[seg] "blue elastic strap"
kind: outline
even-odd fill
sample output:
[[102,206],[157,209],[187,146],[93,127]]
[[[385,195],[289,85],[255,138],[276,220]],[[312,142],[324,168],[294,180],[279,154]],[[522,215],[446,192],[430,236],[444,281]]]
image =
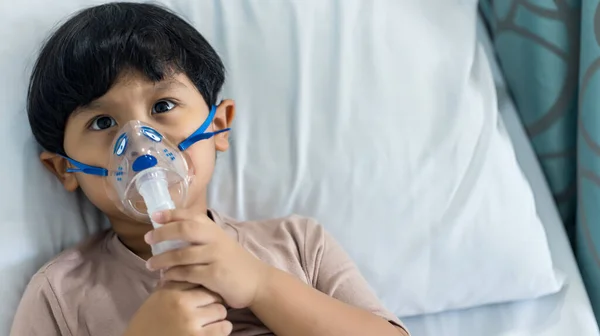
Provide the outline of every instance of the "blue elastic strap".
[[[214,132],[205,132],[212,122],[216,113],[216,106],[213,105],[206,119],[200,127],[190,136],[179,144],[178,147],[182,152],[195,143],[202,140],[208,139],[216,135],[231,130],[228,128]],[[68,168],[66,172],[75,173],[79,172],[91,175],[104,176],[108,176],[108,170],[104,168],[87,165],[65,156],[62,156],[77,168]]]
[[84,164],[65,156],[62,156],[66,159],[73,165],[77,168],[67,168],[67,172],[71,173],[75,173],[80,172],[91,175],[104,176],[108,176],[108,170],[104,168],[92,166]]
[[190,146],[199,141],[208,139],[216,135],[230,130],[230,128],[228,128],[214,132],[205,132],[212,122],[215,116],[217,106],[213,105],[206,119],[203,123],[195,132],[182,142],[178,146],[179,150],[184,151],[190,147]]

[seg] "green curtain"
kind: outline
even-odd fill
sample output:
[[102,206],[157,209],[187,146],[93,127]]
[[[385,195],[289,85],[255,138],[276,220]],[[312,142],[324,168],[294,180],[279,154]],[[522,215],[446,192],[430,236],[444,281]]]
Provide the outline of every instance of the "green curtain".
[[480,0],[480,10],[486,19],[503,72],[529,136],[541,163],[568,232],[597,317],[600,317],[600,53],[600,0]]

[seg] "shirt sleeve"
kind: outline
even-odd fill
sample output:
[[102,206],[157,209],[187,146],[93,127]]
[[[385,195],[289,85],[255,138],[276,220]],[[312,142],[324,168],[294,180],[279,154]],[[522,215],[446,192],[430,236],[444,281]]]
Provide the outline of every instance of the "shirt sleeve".
[[340,245],[318,224],[314,220],[307,220],[304,244],[304,266],[313,287],[326,294],[343,302],[370,312],[381,317],[408,332],[402,323],[396,316],[385,309],[367,283],[354,263]]
[[10,336],[35,336],[39,335],[50,336],[70,336],[72,335],[67,326],[55,295],[46,277],[43,273],[37,273],[32,279],[27,287],[18,307],[13,323]]

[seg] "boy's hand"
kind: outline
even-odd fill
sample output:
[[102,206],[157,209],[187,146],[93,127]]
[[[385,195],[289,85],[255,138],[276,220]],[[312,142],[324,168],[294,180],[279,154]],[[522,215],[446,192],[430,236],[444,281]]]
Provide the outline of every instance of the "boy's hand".
[[146,300],[136,313],[130,322],[124,336],[161,336],[168,335],[191,336],[225,336],[230,334],[232,329],[231,323],[225,320],[227,313],[225,308],[220,302],[220,297],[214,293],[192,284],[172,282],[158,289]]
[[163,280],[185,282],[201,285],[220,295],[224,300],[226,304],[233,308],[245,308],[251,305],[270,271],[271,267],[258,259],[244,249],[205,214],[200,215],[194,214],[187,210],[176,209],[155,214],[153,218],[156,222],[165,225],[148,233],[145,238],[147,243],[153,244],[168,240],[181,240],[191,243],[191,246],[166,252],[149,259],[147,265],[150,270],[166,270],[163,275]]

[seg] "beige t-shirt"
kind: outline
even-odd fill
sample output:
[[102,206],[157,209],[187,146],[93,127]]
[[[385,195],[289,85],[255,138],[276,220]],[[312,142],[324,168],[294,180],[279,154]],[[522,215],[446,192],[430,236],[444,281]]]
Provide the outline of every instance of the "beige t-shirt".
[[[155,288],[159,275],[146,269],[144,261],[126,248],[113,231],[106,231],[78,247],[64,252],[40,269],[33,277],[26,290],[14,319],[11,335],[20,336],[30,335],[119,336],[124,332],[130,319]],[[353,263],[339,245],[314,221],[298,216],[262,221],[239,222],[211,211],[214,221],[251,253],[265,262],[289,273],[320,291],[349,304],[362,308],[380,316],[397,325],[402,322],[383,308]],[[234,326],[233,336],[273,335],[249,309],[232,310],[228,311],[228,319]]]

